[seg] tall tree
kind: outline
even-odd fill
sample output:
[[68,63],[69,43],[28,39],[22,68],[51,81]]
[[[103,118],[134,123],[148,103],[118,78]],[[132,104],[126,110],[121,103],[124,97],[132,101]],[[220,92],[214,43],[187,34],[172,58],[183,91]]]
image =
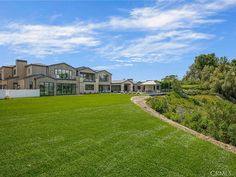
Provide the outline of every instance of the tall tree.
[[[209,72],[213,73],[214,67],[215,69],[218,65],[220,59],[217,57],[216,57],[214,53],[210,54],[203,54],[196,57],[195,58],[194,63],[190,66],[189,70],[184,78],[185,81],[189,81],[191,83],[197,83],[207,80],[205,79],[209,80]],[[206,74],[207,72],[208,78],[204,75],[203,76],[202,71],[203,69]],[[207,68],[204,70],[205,66]]]
[[229,61],[226,57],[222,57],[218,58],[215,54],[203,54],[196,57],[195,58],[194,63],[190,66],[189,71],[187,71],[186,75],[183,80],[186,82],[191,83],[198,83],[216,93],[219,93],[224,95],[229,98],[236,98],[236,59]]
[[234,97],[232,98],[236,99],[236,66],[233,66],[227,73],[225,77],[224,82],[222,86],[222,89],[225,96],[230,97]]

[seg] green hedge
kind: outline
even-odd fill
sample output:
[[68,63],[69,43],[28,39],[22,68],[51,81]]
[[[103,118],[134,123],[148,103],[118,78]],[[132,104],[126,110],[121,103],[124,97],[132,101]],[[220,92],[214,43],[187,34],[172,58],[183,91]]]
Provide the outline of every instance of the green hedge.
[[206,90],[209,89],[200,84],[188,84],[190,85],[186,84],[185,85],[181,85],[182,89],[189,90],[189,89],[198,90]]

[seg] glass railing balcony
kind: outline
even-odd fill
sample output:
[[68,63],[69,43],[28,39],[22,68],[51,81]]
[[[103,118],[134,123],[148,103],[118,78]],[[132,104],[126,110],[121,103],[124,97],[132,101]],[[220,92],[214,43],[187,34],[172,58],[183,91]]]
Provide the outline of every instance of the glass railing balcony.
[[92,79],[80,78],[80,82],[96,82],[96,80],[94,79]]
[[83,79],[84,82],[95,82],[95,79]]

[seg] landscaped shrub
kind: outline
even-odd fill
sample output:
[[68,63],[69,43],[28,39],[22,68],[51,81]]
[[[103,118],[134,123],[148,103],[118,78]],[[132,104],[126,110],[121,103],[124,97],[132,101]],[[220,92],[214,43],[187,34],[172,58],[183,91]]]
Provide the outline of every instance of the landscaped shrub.
[[3,99],[8,100],[12,98],[9,96],[7,96]]
[[201,95],[193,96],[185,98],[181,97],[178,93],[171,93],[165,96],[149,98],[148,103],[153,109],[163,114],[167,117],[179,123],[199,132],[209,135],[220,141],[227,143],[236,144],[236,105],[228,101],[215,96],[209,95]]
[[164,114],[165,116],[170,118],[170,119],[174,121],[179,122],[179,115],[176,113],[170,112],[168,112]]
[[231,144],[235,145],[236,147],[236,123],[232,124],[231,124],[228,129],[228,133],[230,140]]
[[203,90],[191,89],[185,90],[186,89],[183,90],[185,94],[190,95],[206,95],[211,94],[213,93],[209,90]]
[[201,132],[206,133],[204,134],[209,133],[207,131],[209,123],[209,120],[205,117],[201,117],[200,126]]
[[192,99],[193,103],[198,106],[200,106],[201,103],[202,102],[196,99]]
[[160,113],[164,113],[168,111],[168,107],[166,99],[162,99],[158,100],[151,100],[154,102],[152,103],[153,107],[152,108],[158,112]]

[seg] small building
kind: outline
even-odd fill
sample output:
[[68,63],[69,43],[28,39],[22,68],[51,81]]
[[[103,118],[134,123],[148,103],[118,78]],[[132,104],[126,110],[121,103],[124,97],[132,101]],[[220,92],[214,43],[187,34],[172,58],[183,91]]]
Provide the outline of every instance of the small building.
[[133,92],[133,88],[134,84],[132,79],[126,79],[128,80],[123,79],[125,80],[113,80],[111,86],[111,92],[120,93],[126,93]]
[[156,92],[160,91],[160,84],[157,82],[153,80],[150,80],[146,81],[140,84],[141,88],[141,91],[144,92],[149,93]]
[[142,81],[134,81],[133,91],[136,92],[142,92],[141,87]]

